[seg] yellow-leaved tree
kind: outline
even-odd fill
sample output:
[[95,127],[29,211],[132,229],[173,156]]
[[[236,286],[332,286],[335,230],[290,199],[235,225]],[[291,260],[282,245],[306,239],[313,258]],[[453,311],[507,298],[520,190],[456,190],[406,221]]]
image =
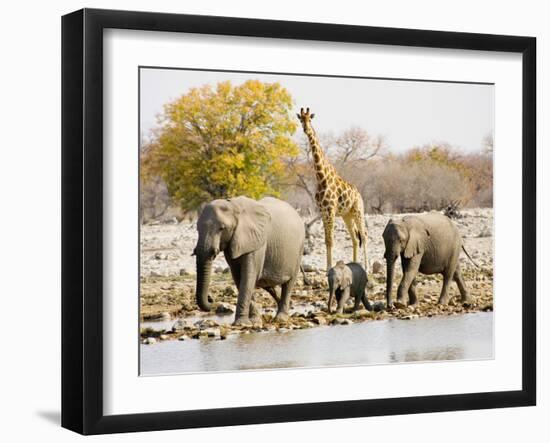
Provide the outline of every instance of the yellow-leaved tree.
[[153,132],[152,141],[142,151],[141,179],[146,182],[160,176],[165,182],[172,200],[186,210],[191,210],[212,199],[245,195],[256,199],[267,194],[278,196],[281,181],[285,175],[285,159],[298,155],[298,149],[291,137],[298,126],[291,116],[292,97],[279,83],[266,83],[256,80],[249,80],[239,85],[233,85],[228,81],[190,89],[186,94],[165,105],[164,112],[159,119],[159,125]]

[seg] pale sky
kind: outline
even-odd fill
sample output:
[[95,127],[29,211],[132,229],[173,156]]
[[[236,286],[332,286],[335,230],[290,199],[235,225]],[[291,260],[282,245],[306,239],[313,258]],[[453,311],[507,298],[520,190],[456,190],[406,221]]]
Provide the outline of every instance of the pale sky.
[[[162,112],[164,104],[177,98],[193,87],[229,80],[236,85],[250,79],[257,79],[266,82],[278,82],[289,91],[294,100],[294,111],[298,112],[301,107],[309,107],[316,114],[313,124],[318,133],[332,132],[336,134],[352,126],[359,126],[374,136],[384,136],[388,148],[395,152],[402,152],[415,146],[439,142],[446,142],[465,151],[474,151],[481,148],[483,137],[494,132],[494,85],[371,79],[331,78],[324,77],[195,71],[168,69],[141,69],[141,97],[140,120],[142,136],[147,137],[151,128],[156,127],[156,116]],[[299,126],[297,134],[302,132]]]

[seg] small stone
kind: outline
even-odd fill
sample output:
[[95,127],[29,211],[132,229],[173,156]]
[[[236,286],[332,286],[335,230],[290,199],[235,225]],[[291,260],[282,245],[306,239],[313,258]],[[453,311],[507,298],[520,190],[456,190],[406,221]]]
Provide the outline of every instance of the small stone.
[[216,310],[215,309],[216,314],[221,315],[230,314],[234,312],[234,310],[232,306],[226,303],[221,303],[217,305]]
[[143,343],[148,345],[153,344],[154,344],[158,341],[153,337],[150,337],[146,338],[143,342]]
[[219,328],[210,328],[202,331],[201,334],[205,333],[207,337],[212,338],[219,338],[221,337],[221,333]]
[[372,265],[372,272],[373,274],[377,274],[382,273],[384,266],[378,261],[374,261],[374,262]]
[[233,297],[237,295],[237,293],[236,289],[232,286],[226,286],[223,291],[222,294],[224,297]]
[[149,275],[151,277],[161,277],[163,276],[159,273],[155,271],[151,271]]
[[200,320],[194,323],[194,326],[201,330],[204,330],[212,328],[219,327],[219,325],[216,321],[209,319],[203,319],[205,320]]
[[179,275],[181,276],[185,276],[189,275],[189,273],[185,268],[181,268],[179,271]]
[[173,324],[172,329],[173,332],[184,330],[187,329],[192,329],[193,325],[189,320],[185,319],[179,319]]
[[216,273],[223,273],[224,271],[224,267],[220,266],[217,266],[214,271]]
[[150,321],[160,321],[165,320],[167,321],[171,319],[171,316],[169,312],[161,312],[163,313],[158,313],[150,315],[148,315],[146,319]]
[[328,322],[326,318],[325,317],[317,316],[313,318],[313,322],[318,325],[323,326],[328,324]]
[[311,263],[307,263],[307,262],[302,264],[302,268],[304,272],[308,273],[312,272],[316,272],[318,268],[313,264]]
[[170,338],[169,335],[165,334],[162,334],[159,336],[160,340],[168,340]]
[[189,340],[189,336],[185,335],[182,335],[178,337],[178,340],[181,341],[185,341]]

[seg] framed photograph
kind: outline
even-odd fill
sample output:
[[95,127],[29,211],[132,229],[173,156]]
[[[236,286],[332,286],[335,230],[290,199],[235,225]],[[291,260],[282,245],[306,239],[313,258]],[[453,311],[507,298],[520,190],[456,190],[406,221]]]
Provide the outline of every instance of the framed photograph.
[[62,426],[83,434],[92,434],[524,406],[536,404],[536,169],[535,38],[217,17],[84,9],[62,17]]

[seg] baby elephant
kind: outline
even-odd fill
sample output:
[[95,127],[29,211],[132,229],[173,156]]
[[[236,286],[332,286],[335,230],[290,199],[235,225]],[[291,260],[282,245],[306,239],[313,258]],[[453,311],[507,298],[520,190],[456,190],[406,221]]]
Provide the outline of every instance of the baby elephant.
[[386,290],[387,306],[392,307],[392,290],[395,262],[400,255],[403,272],[403,276],[398,288],[395,306],[399,308],[407,307],[407,302],[412,305],[417,304],[416,285],[416,277],[418,272],[425,274],[434,274],[439,273],[443,275],[443,284],[439,300],[439,304],[447,304],[450,298],[449,293],[449,285],[453,279],[456,283],[461,295],[462,303],[467,304],[472,301],[460,272],[459,257],[462,248],[467,255],[471,259],[462,245],[462,239],[454,223],[445,215],[438,213],[428,213],[426,214],[406,216],[400,221],[389,221],[384,231],[383,236],[385,247],[385,258],[387,262],[387,285]]
[[360,264],[356,263],[350,263],[346,264],[342,261],[338,261],[336,265],[328,271],[328,276],[329,292],[328,309],[329,313],[333,313],[331,307],[333,297],[335,294],[337,301],[337,313],[343,313],[344,307],[351,294],[355,300],[354,311],[358,310],[362,301],[367,310],[371,311],[371,307],[366,295],[365,290],[368,281],[366,272]]

